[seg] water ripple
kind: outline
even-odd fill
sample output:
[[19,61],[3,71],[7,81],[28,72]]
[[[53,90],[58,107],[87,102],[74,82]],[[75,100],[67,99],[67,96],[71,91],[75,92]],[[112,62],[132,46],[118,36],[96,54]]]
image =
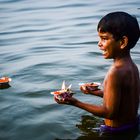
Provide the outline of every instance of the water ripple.
[[[139,7],[139,0],[134,0],[133,2],[129,0],[124,3],[122,0],[114,1],[108,1],[108,2],[100,0],[91,1],[77,0],[68,1],[64,0],[42,1],[34,0],[0,0],[0,51],[0,68],[1,76],[6,75],[12,77],[11,87],[0,91],[0,139],[23,140],[27,139],[42,140],[48,139],[51,140],[58,138],[63,139],[76,139],[77,137],[82,135],[82,130],[78,129],[75,125],[81,122],[81,116],[85,115],[85,111],[74,108],[71,106],[63,106],[56,104],[50,92],[60,89],[63,80],[67,81],[67,85],[72,84],[72,89],[77,93],[74,96],[85,102],[89,102],[102,103],[97,97],[90,98],[88,96],[84,96],[80,91],[78,83],[81,82],[102,82],[107,71],[112,62],[104,60],[98,46],[97,29],[97,24],[100,18],[107,13],[116,10],[129,12],[137,17],[140,22]],[[134,60],[140,69],[139,41],[131,53]]]

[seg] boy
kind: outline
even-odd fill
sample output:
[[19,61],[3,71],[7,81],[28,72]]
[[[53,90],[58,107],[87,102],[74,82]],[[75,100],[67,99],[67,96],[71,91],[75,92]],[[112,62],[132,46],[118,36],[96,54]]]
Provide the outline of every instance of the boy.
[[99,23],[97,28],[98,34],[100,38],[98,45],[100,50],[102,50],[105,59],[113,59],[114,61],[107,74],[104,80],[104,90],[98,90],[92,91],[88,88],[88,84],[83,85],[80,87],[81,91],[85,94],[91,94],[101,96],[103,97],[103,105],[99,106],[86,103],[84,103],[74,98],[68,98],[63,101],[58,101],[60,100],[55,99],[57,103],[62,104],[66,104],[75,106],[85,110],[97,116],[105,118],[105,125],[102,125],[101,128],[102,131],[109,131],[113,132],[126,130],[133,129],[137,126],[138,119],[139,94],[140,96],[140,85],[139,72],[137,67],[131,58],[130,53],[130,49],[134,47],[140,36],[140,31],[138,23],[135,17],[132,16],[127,13],[123,12],[114,12],[108,14],[101,19]]

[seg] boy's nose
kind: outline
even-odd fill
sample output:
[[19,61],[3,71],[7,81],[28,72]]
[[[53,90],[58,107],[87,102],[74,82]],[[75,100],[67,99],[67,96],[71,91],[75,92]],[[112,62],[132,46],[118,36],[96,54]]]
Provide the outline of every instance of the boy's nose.
[[98,45],[100,49],[102,45],[101,46],[101,41],[99,39]]

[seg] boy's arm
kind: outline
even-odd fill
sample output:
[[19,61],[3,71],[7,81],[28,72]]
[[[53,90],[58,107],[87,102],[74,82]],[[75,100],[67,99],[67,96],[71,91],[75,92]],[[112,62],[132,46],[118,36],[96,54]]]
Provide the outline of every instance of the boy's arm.
[[89,90],[91,89],[87,87],[89,86],[83,85],[80,87],[80,90],[85,94],[89,94],[101,97],[103,97],[103,90],[99,89],[93,90]]
[[85,110],[95,115],[102,117],[107,117],[108,111],[104,105],[100,105],[99,107],[99,105],[95,105],[87,103],[82,102],[75,98],[71,97],[72,98],[68,98],[64,100],[59,100],[55,98],[54,98],[57,103],[61,104],[65,104],[74,106]]
[[[120,97],[121,99],[120,92],[120,78],[117,73],[116,70],[114,73],[114,71],[110,73],[107,79],[107,83],[105,85],[105,89],[103,99],[103,105],[97,105],[86,103],[80,101],[75,98],[71,97],[72,98],[67,98],[64,100],[62,100],[60,101],[55,98],[55,101],[60,104],[63,104],[72,105],[79,108],[83,109],[95,115],[106,118],[107,119],[113,119],[117,117],[118,115],[119,108],[120,104]],[[101,91],[99,90],[100,91],[96,91],[96,94]],[[102,90],[101,93],[103,93]],[[94,93],[95,94],[95,90]]]
[[99,89],[98,90],[92,91],[91,90],[89,94],[95,95],[101,97],[103,97],[103,90]]

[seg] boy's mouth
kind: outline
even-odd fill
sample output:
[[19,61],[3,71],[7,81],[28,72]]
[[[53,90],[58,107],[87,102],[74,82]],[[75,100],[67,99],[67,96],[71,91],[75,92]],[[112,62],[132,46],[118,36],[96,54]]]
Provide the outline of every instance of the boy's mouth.
[[107,52],[107,50],[101,50],[103,51],[103,55],[105,55]]

